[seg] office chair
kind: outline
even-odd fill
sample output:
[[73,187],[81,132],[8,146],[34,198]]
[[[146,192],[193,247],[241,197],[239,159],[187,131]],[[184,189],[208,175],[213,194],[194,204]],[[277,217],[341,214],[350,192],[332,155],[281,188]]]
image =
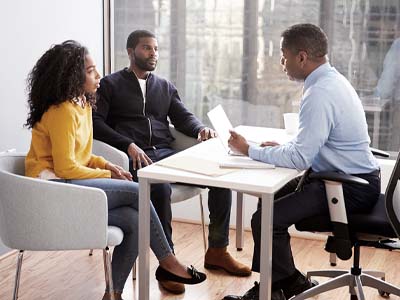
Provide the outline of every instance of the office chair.
[[106,285],[113,292],[113,286],[111,270],[111,258],[108,247],[119,245],[123,239],[123,233],[120,228],[113,226],[108,226],[108,211],[106,194],[100,189],[67,184],[25,177],[25,154],[11,153],[0,154],[0,238],[7,247],[19,250],[13,296],[13,300],[17,300],[24,251],[47,251],[97,249],[103,249],[103,255]]
[[330,290],[349,285],[350,299],[365,300],[363,285],[376,288],[381,296],[388,296],[392,294],[400,296],[400,288],[386,282],[384,272],[363,271],[360,265],[360,250],[362,246],[390,249],[396,246],[396,243],[388,243],[388,240],[400,238],[400,191],[398,183],[400,178],[400,155],[399,153],[385,193],[381,194],[374,208],[368,213],[359,214],[355,213],[346,215],[342,187],[342,183],[368,184],[368,182],[360,178],[349,175],[330,172],[311,173],[308,178],[323,180],[326,187],[330,216],[319,216],[311,217],[295,224],[296,228],[301,231],[324,232],[330,232],[334,234],[328,239],[325,249],[329,252],[334,253],[343,260],[350,259],[352,254],[351,248],[354,247],[353,254],[353,265],[350,271],[340,270],[325,270],[308,272],[307,276],[335,277],[330,280],[296,296],[292,299],[299,300],[306,299]]
[[[390,156],[390,154],[386,152],[376,148],[370,147],[370,149],[373,155],[378,157],[389,158]],[[329,258],[330,264],[331,266],[335,266],[337,265],[336,260],[337,258],[335,253],[329,253]],[[383,182],[382,183],[383,185]]]

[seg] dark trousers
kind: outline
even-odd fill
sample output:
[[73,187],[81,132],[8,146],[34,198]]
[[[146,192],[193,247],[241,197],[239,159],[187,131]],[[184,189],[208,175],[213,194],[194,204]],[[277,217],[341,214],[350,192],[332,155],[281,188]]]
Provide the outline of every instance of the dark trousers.
[[[208,239],[209,243],[209,247],[221,248],[227,246],[229,243],[229,224],[232,198],[230,189],[209,187],[208,200],[208,205],[210,213],[209,235]],[[172,239],[172,228],[171,223],[172,219],[171,200],[171,185],[167,183],[160,184],[151,184],[150,196],[152,203],[158,215],[169,244],[172,249],[174,249]],[[145,152],[152,161],[155,162],[172,155],[177,152],[171,148],[162,148],[160,149],[153,149],[145,150]],[[130,170],[136,182],[137,180],[137,174],[132,168],[132,162],[130,159]]]
[[[276,193],[275,197],[273,217],[272,273],[272,282],[275,286],[279,286],[280,281],[294,274],[296,270],[290,244],[290,236],[287,229],[292,225],[306,218],[318,215],[326,215],[329,219],[329,212],[324,183],[318,180],[307,180],[302,191],[294,192],[301,177],[292,180]],[[380,179],[379,175],[359,174],[357,176],[366,180],[371,184],[364,186],[353,184],[343,184],[343,189],[347,213],[368,211],[373,207],[378,199],[380,192]],[[259,201],[257,210],[253,215],[251,222],[254,245],[254,249],[252,267],[252,271],[260,272],[261,221],[261,202]]]

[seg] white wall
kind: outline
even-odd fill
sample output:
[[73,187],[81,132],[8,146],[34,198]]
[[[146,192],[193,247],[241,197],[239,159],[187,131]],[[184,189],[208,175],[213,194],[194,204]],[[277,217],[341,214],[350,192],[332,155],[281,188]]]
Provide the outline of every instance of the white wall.
[[[0,12],[0,123],[0,151],[15,148],[19,151],[28,151],[30,141],[30,132],[23,128],[27,115],[27,101],[25,89],[27,76],[37,60],[52,44],[62,42],[68,39],[74,39],[87,46],[96,60],[99,71],[103,71],[103,32],[102,1],[98,0],[37,0],[33,1],[25,0],[14,0],[10,1],[2,1]],[[0,254],[5,251],[0,241]]]
[[102,0],[87,0],[83,1],[77,0],[37,0],[33,1],[21,0],[3,1],[0,10],[0,59],[1,63],[0,80],[0,151],[16,147],[17,151],[27,151],[30,143],[30,132],[22,127],[27,118],[25,83],[27,76],[37,60],[52,44],[62,42],[68,39],[75,39],[87,46],[94,57],[101,72],[103,68],[103,39]]

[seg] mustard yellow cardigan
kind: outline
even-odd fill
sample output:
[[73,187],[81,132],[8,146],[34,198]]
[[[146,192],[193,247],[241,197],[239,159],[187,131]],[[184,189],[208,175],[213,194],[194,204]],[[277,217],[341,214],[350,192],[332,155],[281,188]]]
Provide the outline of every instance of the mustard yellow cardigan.
[[83,179],[111,177],[111,172],[105,169],[106,161],[103,157],[97,156],[92,154],[93,131],[92,126],[92,108],[87,104],[84,109],[78,104],[71,101],[66,101],[59,105],[52,105],[43,115],[40,121],[35,124],[32,130],[32,139],[29,151],[25,161],[25,170],[26,176],[34,177],[38,177],[41,172],[46,169],[55,173],[56,176],[65,179]]

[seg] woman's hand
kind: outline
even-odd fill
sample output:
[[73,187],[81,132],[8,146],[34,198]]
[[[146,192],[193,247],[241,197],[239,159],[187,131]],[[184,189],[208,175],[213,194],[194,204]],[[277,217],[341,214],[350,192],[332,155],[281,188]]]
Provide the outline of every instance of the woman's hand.
[[121,167],[117,165],[112,164],[111,162],[107,162],[104,168],[111,171],[111,178],[116,179],[127,180],[132,181],[132,176],[130,172],[125,170]]

